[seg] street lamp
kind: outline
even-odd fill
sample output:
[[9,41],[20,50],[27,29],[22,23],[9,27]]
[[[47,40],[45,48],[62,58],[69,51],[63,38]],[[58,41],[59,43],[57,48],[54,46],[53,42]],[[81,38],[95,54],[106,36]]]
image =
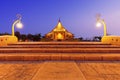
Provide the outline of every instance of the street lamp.
[[2,45],[13,44],[18,42],[18,38],[15,36],[14,31],[14,27],[16,26],[18,28],[22,28],[23,26],[23,24],[21,22],[21,17],[22,16],[18,15],[17,16],[18,19],[14,21],[14,23],[12,25],[12,35],[6,35],[0,36],[0,43],[2,43]]
[[105,21],[99,17],[97,17],[97,21],[96,25],[97,27],[101,27],[103,24],[104,28],[104,36],[107,36],[107,30]]
[[23,26],[23,24],[21,22],[21,16],[20,15],[16,16],[19,18],[13,22],[12,27],[12,36],[15,36],[14,29],[15,25],[16,27],[21,29]]
[[14,29],[15,27],[20,28],[24,27],[23,26],[23,24],[21,22],[21,15],[17,15],[17,17],[18,19],[13,22],[12,27],[12,35],[11,36],[7,36],[7,44],[12,44],[18,42],[18,38],[15,36]]

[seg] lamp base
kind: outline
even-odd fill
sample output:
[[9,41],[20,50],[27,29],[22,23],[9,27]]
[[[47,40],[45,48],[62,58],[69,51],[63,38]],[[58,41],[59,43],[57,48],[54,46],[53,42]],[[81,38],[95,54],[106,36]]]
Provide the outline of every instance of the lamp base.
[[0,46],[6,45],[9,44],[13,44],[18,42],[18,38],[16,36],[6,35],[2,35],[4,36],[0,36]]
[[101,42],[111,44],[115,44],[120,45],[120,36],[103,36]]

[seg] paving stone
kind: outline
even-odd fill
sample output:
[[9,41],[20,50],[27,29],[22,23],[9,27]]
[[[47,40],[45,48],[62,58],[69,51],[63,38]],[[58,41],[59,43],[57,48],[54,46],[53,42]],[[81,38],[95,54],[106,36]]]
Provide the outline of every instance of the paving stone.
[[39,69],[39,70],[33,78],[32,80],[85,80],[85,79],[82,73],[77,66],[75,62],[44,62],[46,63],[42,66],[43,67]]

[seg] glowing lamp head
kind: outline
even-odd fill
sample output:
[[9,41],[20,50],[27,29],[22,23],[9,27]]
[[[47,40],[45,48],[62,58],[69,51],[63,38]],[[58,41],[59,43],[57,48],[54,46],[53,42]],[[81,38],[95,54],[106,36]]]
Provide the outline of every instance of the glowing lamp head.
[[16,27],[20,29],[23,28],[23,24],[20,22],[19,21],[16,25]]
[[96,25],[96,27],[101,27],[103,25],[99,22],[97,22]]

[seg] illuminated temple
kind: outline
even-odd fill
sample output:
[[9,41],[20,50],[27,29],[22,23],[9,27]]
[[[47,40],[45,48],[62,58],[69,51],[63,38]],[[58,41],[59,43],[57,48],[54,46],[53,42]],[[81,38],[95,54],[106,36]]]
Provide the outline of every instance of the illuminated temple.
[[74,37],[74,35],[66,30],[63,26],[60,20],[59,19],[58,23],[53,30],[45,35],[46,38],[50,40],[57,40],[55,41],[59,40],[63,40],[61,41],[68,40],[72,40]]

